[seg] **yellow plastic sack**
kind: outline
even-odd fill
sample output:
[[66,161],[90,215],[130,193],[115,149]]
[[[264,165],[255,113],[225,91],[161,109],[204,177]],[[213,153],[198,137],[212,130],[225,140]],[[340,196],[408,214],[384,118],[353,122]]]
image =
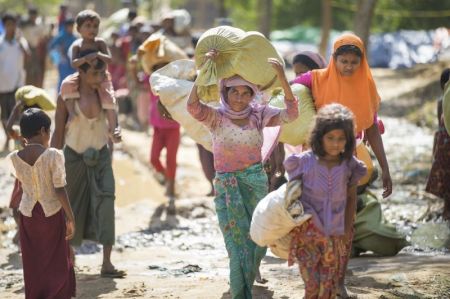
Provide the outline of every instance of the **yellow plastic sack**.
[[450,133],[450,80],[445,86],[444,90],[443,103],[443,108],[444,124],[449,135]]
[[187,134],[196,142],[200,144],[207,149],[211,151],[212,145],[211,135],[208,129],[190,115],[186,108],[189,95],[194,84],[194,80],[196,73],[194,60],[179,60],[171,63],[153,73],[150,78],[151,87],[154,94],[159,95],[161,103],[166,107],[173,119],[177,121],[185,130]]
[[155,65],[163,63],[169,63],[176,60],[188,58],[184,51],[179,48],[176,44],[171,41],[166,37],[160,33],[154,33],[143,42],[138,49],[138,57],[142,64],[144,71],[148,74],[152,73],[152,69]]
[[[313,123],[316,111],[310,89],[300,84],[293,84],[291,88],[294,94],[298,99],[299,115],[296,120],[287,124],[283,124],[281,127],[281,133],[279,139],[280,142],[286,143],[295,146],[307,143],[311,126]],[[280,108],[285,108],[284,99],[284,94],[280,93],[270,99],[270,105]]]
[[[238,28],[227,26],[220,26],[208,30],[202,34],[197,44],[195,51],[195,64],[200,71],[196,83],[199,87],[199,97],[204,101],[217,101],[219,98],[217,84],[220,79],[227,78],[237,74],[246,80],[259,86],[260,90],[265,90],[280,86],[275,70],[271,66],[267,61],[268,58],[272,57],[284,62],[282,58],[270,42],[261,33],[254,31],[246,32]],[[219,53],[215,61],[206,58],[205,54],[215,48]]]
[[367,169],[367,173],[363,178],[362,177],[358,183],[358,186],[364,185],[368,183],[372,175],[374,169],[374,165],[372,160],[368,149],[362,141],[356,148],[356,157],[360,160],[366,165]]
[[16,101],[23,101],[26,106],[30,106],[37,105],[43,110],[49,111],[50,110],[55,110],[56,106],[55,104],[45,90],[31,85],[26,85],[21,87],[16,91],[15,96]]

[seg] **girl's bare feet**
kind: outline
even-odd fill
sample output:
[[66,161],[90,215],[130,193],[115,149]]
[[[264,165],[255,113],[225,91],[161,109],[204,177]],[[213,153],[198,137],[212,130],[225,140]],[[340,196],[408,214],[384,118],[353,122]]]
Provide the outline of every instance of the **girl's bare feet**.
[[337,295],[338,298],[353,299],[357,299],[358,297],[357,295],[352,293],[348,291],[344,284],[339,284],[338,288]]

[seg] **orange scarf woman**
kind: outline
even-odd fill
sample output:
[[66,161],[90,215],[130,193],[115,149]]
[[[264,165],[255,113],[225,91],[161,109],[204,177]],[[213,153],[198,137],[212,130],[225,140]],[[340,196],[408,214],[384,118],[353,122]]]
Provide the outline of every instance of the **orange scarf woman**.
[[[360,38],[353,34],[342,34],[335,42],[333,48],[333,54],[328,66],[324,69],[317,69],[299,76],[292,82],[303,84],[310,88],[314,99],[316,108],[319,109],[324,106],[331,103],[339,103],[349,108],[353,113],[355,117],[355,124],[358,135],[364,134],[368,141],[378,161],[382,171],[383,193],[383,197],[388,197],[392,192],[392,182],[380,132],[378,128],[377,113],[380,103],[380,99],[366,57],[364,45]],[[342,297],[346,297],[346,291],[343,285],[344,281],[345,266],[340,275],[340,292]],[[349,252],[351,247],[351,242],[345,246]],[[347,251],[345,255],[350,254]]]

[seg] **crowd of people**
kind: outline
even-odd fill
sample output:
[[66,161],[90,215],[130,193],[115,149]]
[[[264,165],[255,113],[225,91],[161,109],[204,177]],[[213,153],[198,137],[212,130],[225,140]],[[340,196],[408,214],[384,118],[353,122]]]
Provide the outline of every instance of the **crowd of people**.
[[[148,77],[135,54],[143,42],[156,31],[166,36],[190,55],[195,44],[188,35],[182,35],[174,29],[174,17],[166,16],[158,26],[148,22],[130,9],[129,21],[113,32],[107,41],[99,36],[100,16],[92,10],[81,11],[73,18],[69,17],[67,7],[62,5],[56,26],[48,27],[38,21],[38,10],[30,8],[25,22],[8,13],[2,15],[3,33],[0,39],[0,91],[1,119],[7,138],[4,149],[9,150],[9,137],[20,140],[20,147],[8,155],[16,180],[10,206],[13,210],[18,226],[18,240],[22,255],[26,298],[69,298],[75,296],[76,285],[74,269],[75,254],[71,246],[79,246],[84,239],[95,240],[103,246],[102,277],[123,278],[128,274],[112,265],[111,254],[115,239],[115,184],[111,160],[112,143],[121,142],[117,98],[132,98],[134,114],[141,130],[151,126],[153,131],[149,162],[153,167],[156,179],[165,186],[169,204],[168,213],[175,214],[177,152],[180,141],[180,125],[160,112],[163,108],[158,96],[152,92]],[[279,186],[273,178],[287,175],[289,181],[301,180],[303,191],[299,199],[310,219],[293,230],[289,254],[289,266],[297,262],[305,285],[305,298],[346,298],[350,296],[345,286],[345,275],[352,244],[358,182],[366,173],[366,166],[355,155],[356,142],[367,141],[380,165],[384,198],[392,194],[392,182],[381,136],[378,114],[380,99],[367,60],[364,43],[354,34],[344,34],[335,41],[329,63],[317,53],[303,52],[294,57],[293,64],[296,78],[288,82],[282,62],[275,58],[268,58],[267,62],[274,70],[283,90],[285,109],[275,108],[257,100],[261,88],[237,75],[219,81],[220,106],[212,107],[202,102],[195,84],[185,107],[189,114],[208,128],[212,138],[212,152],[199,145],[199,156],[206,177],[210,182],[219,224],[229,258],[231,298],[251,298],[254,280],[263,281],[258,270],[267,248],[256,245],[249,236],[253,212],[259,201]],[[291,88],[292,83],[302,84],[311,90],[317,114],[308,142],[287,158],[282,144],[276,146],[269,161],[272,171],[267,171],[262,163],[263,129],[288,123],[303,115]],[[440,128],[436,136],[435,159],[427,190],[445,198],[445,217],[449,215],[449,188],[443,182],[448,176],[448,154],[448,135],[444,127],[439,108]],[[54,133],[50,133],[51,119],[43,110],[49,110],[44,100],[28,101],[42,95],[47,53],[57,67],[59,74],[57,103],[55,108]],[[205,58],[214,62],[222,53],[212,48]],[[441,84],[444,89],[449,76],[448,68],[442,75]],[[160,162],[161,150],[166,148],[166,163]],[[19,122],[20,134],[13,129],[14,122]],[[166,63],[153,66],[153,72],[163,67]]]

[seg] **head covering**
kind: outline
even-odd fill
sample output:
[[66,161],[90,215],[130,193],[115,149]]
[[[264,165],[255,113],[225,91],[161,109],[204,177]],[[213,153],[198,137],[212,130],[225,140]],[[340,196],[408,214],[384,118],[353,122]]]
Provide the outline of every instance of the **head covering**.
[[327,104],[334,103],[339,103],[347,107],[354,113],[357,133],[371,127],[374,121],[374,114],[378,111],[380,100],[367,60],[363,43],[360,38],[353,34],[344,34],[335,41],[333,48],[334,52],[340,47],[344,45],[353,45],[357,47],[361,50],[362,54],[360,65],[358,69],[350,76],[342,76],[336,67],[334,58],[331,59],[326,69],[316,70],[312,70],[312,92],[316,106],[318,109]]
[[[220,106],[219,111],[229,118],[232,119],[244,119],[249,117],[252,112],[255,105],[254,99],[259,92],[259,90],[255,84],[249,82],[237,75],[228,78],[220,80]],[[248,107],[241,111],[237,112],[231,109],[232,108],[228,105],[227,98],[227,87],[242,86],[249,86],[253,92],[253,98]]]
[[311,69],[321,69],[326,67],[326,62],[324,58],[319,54],[311,51],[303,51],[295,55],[293,60],[293,64],[297,63],[301,63]]

